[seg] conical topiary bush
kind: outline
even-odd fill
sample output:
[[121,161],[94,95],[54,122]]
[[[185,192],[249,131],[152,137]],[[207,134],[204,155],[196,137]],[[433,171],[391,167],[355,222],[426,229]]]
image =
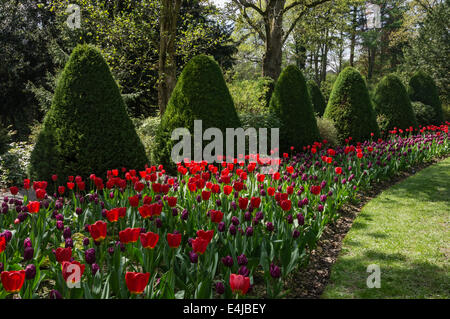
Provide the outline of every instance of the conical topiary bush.
[[324,97],[320,89],[314,80],[309,80],[307,83],[309,95],[310,95],[314,110],[315,113],[320,117],[322,117],[326,107],[326,102]]
[[95,47],[88,45],[78,45],[73,51],[65,67],[58,80],[50,109],[46,115],[42,128],[31,156],[30,174],[33,178],[48,180],[52,174],[56,174],[62,178],[76,174],[85,177],[92,173],[101,176],[105,176],[108,169],[123,167],[142,169],[147,162],[144,148],[127,113],[118,87],[107,64],[99,51]]
[[320,137],[313,108],[305,79],[301,71],[295,65],[290,65],[285,68],[280,75],[275,85],[275,88],[270,103],[270,111],[274,113],[281,121],[280,134],[280,152],[288,151],[292,145],[298,150],[302,146],[310,145],[316,141],[320,141]]
[[373,132],[375,137],[379,137],[379,129],[377,124],[375,115],[365,82],[358,70],[352,67],[346,67],[339,75],[334,84],[326,109],[324,113],[324,117],[333,120],[338,133],[338,139],[341,144],[345,143],[345,139],[351,136],[353,141],[363,141],[370,138]]
[[[160,127],[155,139],[155,145],[152,157],[155,162],[162,164],[170,171],[176,166],[171,157],[172,148],[178,141],[171,140],[172,131],[178,128],[188,128],[192,137],[194,133],[194,120],[202,120],[202,132],[209,128],[217,128],[221,130],[225,139],[226,134],[226,128],[235,128],[240,127],[240,122],[231,96],[218,63],[211,57],[204,55],[200,55],[193,58],[187,63],[182,72],[173,91],[165,112],[162,117]],[[193,144],[191,142],[191,159],[194,159]],[[224,139],[224,151],[225,153],[225,141]]]
[[373,100],[374,100],[376,114],[380,115],[384,115],[385,119],[386,127],[379,127],[382,131],[386,132],[393,129],[395,127],[402,129],[410,128],[410,126],[417,127],[417,121],[409,97],[405,88],[400,79],[394,75],[387,75],[378,83],[375,91]]
[[444,121],[443,114],[442,106],[441,102],[439,98],[438,90],[432,77],[422,71],[417,71],[411,78],[409,83],[408,92],[409,96],[412,101],[422,102],[423,104],[432,106],[435,111],[435,117],[432,124],[439,125]]

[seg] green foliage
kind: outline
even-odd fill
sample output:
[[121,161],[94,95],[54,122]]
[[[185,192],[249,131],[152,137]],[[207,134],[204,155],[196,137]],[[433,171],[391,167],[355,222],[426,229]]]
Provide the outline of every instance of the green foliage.
[[435,117],[432,124],[440,125],[443,121],[443,115],[442,106],[439,97],[437,88],[433,79],[423,71],[418,71],[410,79],[408,91],[411,101],[418,101],[428,105],[432,106],[435,111]]
[[25,142],[14,142],[9,144],[9,148],[7,152],[1,155],[0,156],[0,186],[7,187],[15,185],[19,185],[23,183],[23,179],[27,178],[27,171],[29,164],[31,152],[33,147],[31,143]]
[[[203,131],[209,128],[217,128],[221,129],[225,137],[225,128],[240,128],[240,122],[234,106],[233,101],[226,84],[221,70],[217,62],[211,57],[204,55],[199,55],[189,61],[182,72],[173,91],[166,110],[161,120],[160,128],[155,139],[155,148],[153,154],[153,159],[159,164],[163,164],[166,169],[174,168],[174,164],[171,159],[171,154],[172,148],[175,142],[171,140],[172,131],[177,128],[187,128],[193,136],[194,120],[202,120],[202,127]],[[193,159],[193,151],[191,153]]]
[[270,99],[270,90],[274,83],[273,79],[269,77],[261,77],[254,80],[234,80],[228,85],[230,93],[234,101],[237,112],[258,114],[267,112]]
[[281,122],[280,131],[280,152],[287,151],[293,146],[298,149],[303,146],[310,145],[314,142],[320,139],[313,108],[305,79],[301,71],[295,65],[290,65],[283,70],[278,79],[270,102],[270,111],[280,118]]
[[311,80],[307,82],[308,90],[313,105],[314,111],[320,117],[322,116],[325,110],[326,106],[326,102],[324,97],[320,89],[316,83],[315,81]]
[[336,80],[338,75],[333,73],[330,73],[326,75],[326,77],[325,81],[322,81],[321,84],[321,91],[323,94],[324,98],[326,102],[328,101],[332,91],[334,83]]
[[[444,1],[433,1],[436,3],[431,7],[427,8],[425,19],[418,24],[418,28],[411,28],[413,31],[418,30],[418,34],[414,34],[410,39],[406,50],[404,50],[405,62],[403,66],[404,71],[410,74],[415,71],[422,70],[428,74],[435,80],[438,87],[441,101],[445,104],[450,104],[450,98],[450,65],[449,61],[450,43],[449,23],[450,19],[450,1],[446,0]],[[422,101],[423,103],[434,106],[428,102]]]
[[445,104],[442,106],[443,110],[444,120],[450,122],[450,104]]
[[434,108],[421,102],[415,101],[417,102],[412,102],[412,107],[416,117],[418,124],[424,126],[432,124],[436,116]]
[[[132,118],[133,122],[136,128],[136,131],[142,142],[144,146],[147,156],[150,160],[152,155],[151,152],[154,147],[155,137],[159,128],[161,119],[159,115],[155,117],[141,118]],[[151,162],[155,162],[152,159]]]
[[375,115],[365,82],[360,73],[354,67],[346,67],[339,75],[335,83],[323,117],[333,120],[335,126],[338,132],[338,140],[342,145],[348,137],[352,137],[353,141],[363,141],[370,138],[373,132],[375,137],[379,137],[379,129],[377,124]]
[[3,127],[1,123],[0,124],[0,155],[4,154],[8,149],[9,148],[9,144],[11,140],[10,132],[5,128]]
[[323,139],[327,141],[330,146],[338,146],[339,144],[338,138],[338,134],[337,130],[334,125],[332,120],[321,117],[317,117],[316,120],[320,135]]
[[385,115],[388,121],[387,121],[386,126],[380,127],[381,130],[386,131],[391,130],[395,127],[402,129],[409,128],[410,126],[417,127],[417,121],[406,90],[401,81],[397,76],[391,74],[384,77],[378,84],[375,90],[373,99],[376,113]]
[[133,124],[126,113],[125,106],[116,83],[106,63],[101,54],[95,47],[88,45],[79,45],[73,51],[58,81],[51,107],[46,116],[31,157],[30,175],[34,178],[48,180],[53,173],[62,177],[77,174],[86,177],[93,172],[99,176],[105,176],[108,169],[122,167],[142,169],[147,162],[144,148],[135,131]]

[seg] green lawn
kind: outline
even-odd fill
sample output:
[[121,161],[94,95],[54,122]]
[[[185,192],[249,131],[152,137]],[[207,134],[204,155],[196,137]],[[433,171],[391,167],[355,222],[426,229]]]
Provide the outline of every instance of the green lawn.
[[[366,205],[355,220],[351,229],[344,240],[342,250],[336,263],[332,269],[330,281],[321,298],[450,298],[450,273],[449,269],[450,243],[449,224],[450,218],[450,157],[439,163],[429,167],[385,191]],[[380,288],[368,288],[366,282],[369,275],[366,268],[372,264],[379,265],[381,273]]]

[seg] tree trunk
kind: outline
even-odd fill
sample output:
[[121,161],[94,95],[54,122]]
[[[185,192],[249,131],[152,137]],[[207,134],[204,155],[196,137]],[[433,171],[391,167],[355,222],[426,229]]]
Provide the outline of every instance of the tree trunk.
[[373,73],[373,71],[375,59],[376,48],[369,48],[368,51],[368,75],[367,77],[369,80],[372,79]]
[[328,58],[328,50],[329,50],[327,42],[328,40],[328,31],[326,31],[325,43],[323,47],[321,59],[321,70],[319,86],[320,86],[320,83],[326,80],[327,67],[328,61],[327,56]]
[[265,52],[263,58],[263,68],[262,72],[263,76],[268,76],[276,81],[281,72],[282,59],[283,21],[283,12],[285,0],[279,0],[277,1],[270,1],[266,11],[266,14],[264,18],[266,39],[265,44]]
[[176,55],[175,57],[176,50],[175,45],[177,26],[177,20],[181,4],[181,0],[161,0],[160,32],[160,40],[158,80],[158,103],[161,117],[164,114],[166,107],[176,83]]
[[350,44],[350,66],[354,66],[355,49],[356,43],[356,38],[357,18],[357,7],[354,7],[353,9],[352,26]]

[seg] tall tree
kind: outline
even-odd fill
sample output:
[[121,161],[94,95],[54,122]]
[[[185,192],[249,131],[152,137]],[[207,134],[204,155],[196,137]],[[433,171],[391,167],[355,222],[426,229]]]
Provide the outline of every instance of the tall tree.
[[177,69],[176,62],[176,46],[175,46],[177,31],[177,22],[182,0],[161,0],[160,27],[159,63],[158,74],[158,104],[161,116],[164,113],[171,94],[175,86],[176,82]]
[[[312,8],[332,0],[297,0],[293,1],[281,0],[232,0],[234,4],[238,6],[241,14],[246,21],[258,34],[265,44],[265,51],[263,56],[262,71],[262,76],[268,76],[276,80],[281,72],[282,60],[282,50],[283,46],[296,25],[307,12]],[[293,9],[297,10],[295,19],[290,24],[286,31],[283,24],[285,15]],[[255,18],[249,15],[248,10],[253,12],[262,19],[262,23],[258,23]]]

